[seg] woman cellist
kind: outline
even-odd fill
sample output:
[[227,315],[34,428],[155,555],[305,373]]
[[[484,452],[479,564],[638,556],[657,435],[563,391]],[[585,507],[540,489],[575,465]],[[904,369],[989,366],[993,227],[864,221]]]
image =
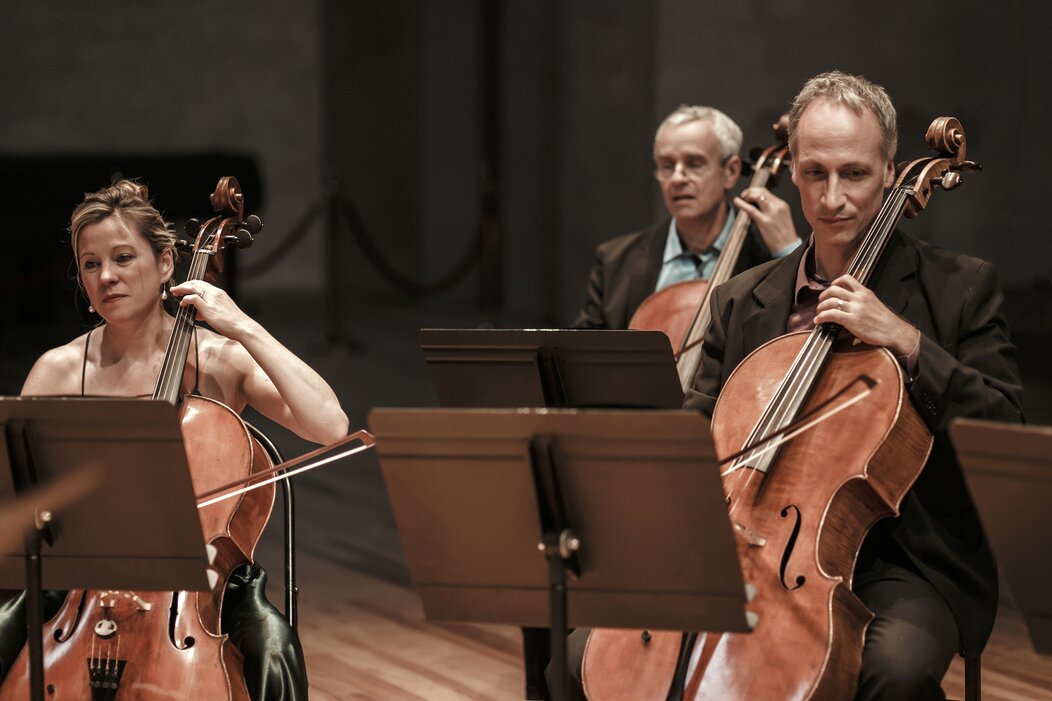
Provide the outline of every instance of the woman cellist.
[[[192,306],[213,331],[202,327],[195,330],[182,379],[187,390],[219,401],[238,412],[248,405],[308,440],[327,445],[347,435],[348,421],[333,390],[320,376],[235,305],[224,291],[200,279],[170,287],[176,262],[176,236],[149,200],[145,186],[125,180],[86,196],[71,216],[70,231],[79,284],[100,323],[88,332],[40,356],[24,383],[22,395],[149,396],[156,382],[174,320],[166,305]],[[245,682],[252,699],[307,699],[306,673],[297,636],[265,597],[266,574],[256,564],[236,569],[227,586],[222,614],[223,626],[244,657]],[[17,597],[0,607],[0,672],[6,673],[25,636],[24,597]],[[51,598],[51,614],[62,603]]]
[[[849,680],[857,699],[944,699],[940,682],[955,653],[979,654],[990,632],[997,606],[997,571],[947,435],[948,422],[961,416],[1020,422],[1022,389],[1002,308],[1003,300],[995,272],[986,261],[932,247],[892,228],[866,287],[847,272],[877,219],[885,191],[895,180],[896,112],[884,89],[864,79],[834,71],[809,80],[794,101],[789,118],[793,181],[799,189],[804,213],[814,230],[810,245],[785,260],[749,271],[718,289],[713,305],[713,321],[703,347],[704,362],[687,404],[713,414],[714,437],[736,412],[733,372],[748,367],[747,355],[785,333],[835,323],[864,345],[885,349],[902,370],[895,390],[905,396],[902,411],[915,413],[934,440],[929,454],[921,453],[916,480],[899,504],[899,517],[879,520],[862,543],[854,569],[843,574],[854,596],[875,616],[865,630],[860,671]],[[819,455],[807,463],[775,464],[772,470],[785,472],[829,469]],[[699,671],[722,664],[707,645],[697,646],[695,661]],[[743,670],[778,680],[789,669]],[[845,432],[831,442],[856,443],[860,431]],[[955,129],[951,139],[964,155],[963,130]],[[916,186],[926,201],[931,186],[926,180]],[[780,696],[797,698],[783,681]],[[941,180],[947,190],[958,182],[955,177]],[[699,688],[698,676],[687,687]]]

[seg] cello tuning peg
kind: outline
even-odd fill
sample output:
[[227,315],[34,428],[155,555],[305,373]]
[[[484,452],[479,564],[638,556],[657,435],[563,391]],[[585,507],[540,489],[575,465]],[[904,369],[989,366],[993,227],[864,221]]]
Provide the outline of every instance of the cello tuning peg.
[[253,236],[249,231],[243,228],[239,228],[233,234],[229,234],[224,237],[227,243],[234,246],[239,249],[244,249],[250,247],[253,242]]
[[260,232],[263,226],[261,219],[256,215],[253,214],[247,217],[245,222],[241,224],[253,237]]
[[960,173],[956,171],[947,171],[940,180],[941,187],[945,190],[951,190],[960,185],[961,181]]
[[177,239],[174,244],[176,249],[181,251],[186,250],[192,249],[193,243],[184,239]]
[[184,225],[184,231],[189,237],[196,238],[200,225],[200,221],[194,217],[186,221]]

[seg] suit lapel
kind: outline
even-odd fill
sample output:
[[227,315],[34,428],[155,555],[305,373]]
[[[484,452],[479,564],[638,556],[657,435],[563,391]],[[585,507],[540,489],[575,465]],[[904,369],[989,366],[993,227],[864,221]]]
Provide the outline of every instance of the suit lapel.
[[883,303],[892,311],[899,315],[904,315],[910,298],[916,288],[917,252],[897,229],[889,241],[869,286]]
[[747,354],[767,341],[785,333],[787,320],[792,307],[795,282],[801,259],[807,247],[805,244],[798,247],[796,251],[779,261],[755,287],[752,294],[755,310],[747,316],[743,322],[743,352]]
[[653,292],[656,285],[664,262],[663,257],[671,220],[669,219],[653,228],[648,236],[643,258],[646,266],[645,273],[639,278],[645,289],[645,294],[649,295]]
[[[625,277],[629,282],[627,297],[630,309],[636,309],[647,297],[653,293],[663,264],[663,257],[670,220],[664,222],[652,228],[645,234],[637,255],[630,261],[631,269]],[[625,319],[626,326],[630,319]]]

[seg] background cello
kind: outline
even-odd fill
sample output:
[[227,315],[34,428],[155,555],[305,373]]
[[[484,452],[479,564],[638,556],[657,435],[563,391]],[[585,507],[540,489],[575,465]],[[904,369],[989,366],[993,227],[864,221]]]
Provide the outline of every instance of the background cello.
[[[677,362],[677,370],[684,393],[691,385],[700,363],[700,346],[709,325],[711,291],[731,277],[734,272],[751,224],[749,217],[739,211],[710,279],[684,281],[670,285],[650,295],[637,308],[629,322],[629,328],[661,330],[669,336]],[[787,143],[788,115],[783,115],[772,127],[778,143],[763,150],[753,167],[749,188],[766,188],[776,184],[781,170],[790,161]]]

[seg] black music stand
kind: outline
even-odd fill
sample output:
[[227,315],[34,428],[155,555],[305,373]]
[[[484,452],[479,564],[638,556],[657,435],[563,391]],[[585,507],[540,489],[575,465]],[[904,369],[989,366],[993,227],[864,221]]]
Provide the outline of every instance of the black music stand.
[[951,424],[950,434],[984,527],[999,564],[1029,631],[1035,651],[1052,656],[1052,594],[1047,583],[1052,579],[1049,537],[1052,532],[1052,514],[1048,506],[1052,499],[1052,428],[966,419],[958,419]]
[[[522,330],[420,329],[420,343],[442,407],[453,408],[546,407],[575,408],[655,408],[678,409],[683,405],[683,395],[669,338],[660,331],[626,330]],[[523,643],[527,698],[543,698],[543,669],[548,660],[550,630],[523,628]]]
[[550,626],[556,701],[567,698],[566,626],[633,627],[674,630],[746,632],[745,591],[707,421],[699,412],[674,411],[375,409],[368,418],[413,583],[429,620]]
[[183,445],[177,409],[166,402],[125,399],[0,397],[0,499],[16,496],[32,499],[35,491],[78,471],[99,475],[95,487],[82,498],[55,509],[44,504],[37,510],[36,527],[29,523],[24,547],[0,549],[0,588],[26,588],[30,671],[30,699],[43,700],[42,638],[42,589],[133,589],[155,591],[182,590],[208,591],[206,571],[209,564]]
[[420,343],[442,406],[449,408],[531,407],[596,408],[681,408],[683,395],[669,338],[660,331],[622,330],[510,330],[420,329]]

